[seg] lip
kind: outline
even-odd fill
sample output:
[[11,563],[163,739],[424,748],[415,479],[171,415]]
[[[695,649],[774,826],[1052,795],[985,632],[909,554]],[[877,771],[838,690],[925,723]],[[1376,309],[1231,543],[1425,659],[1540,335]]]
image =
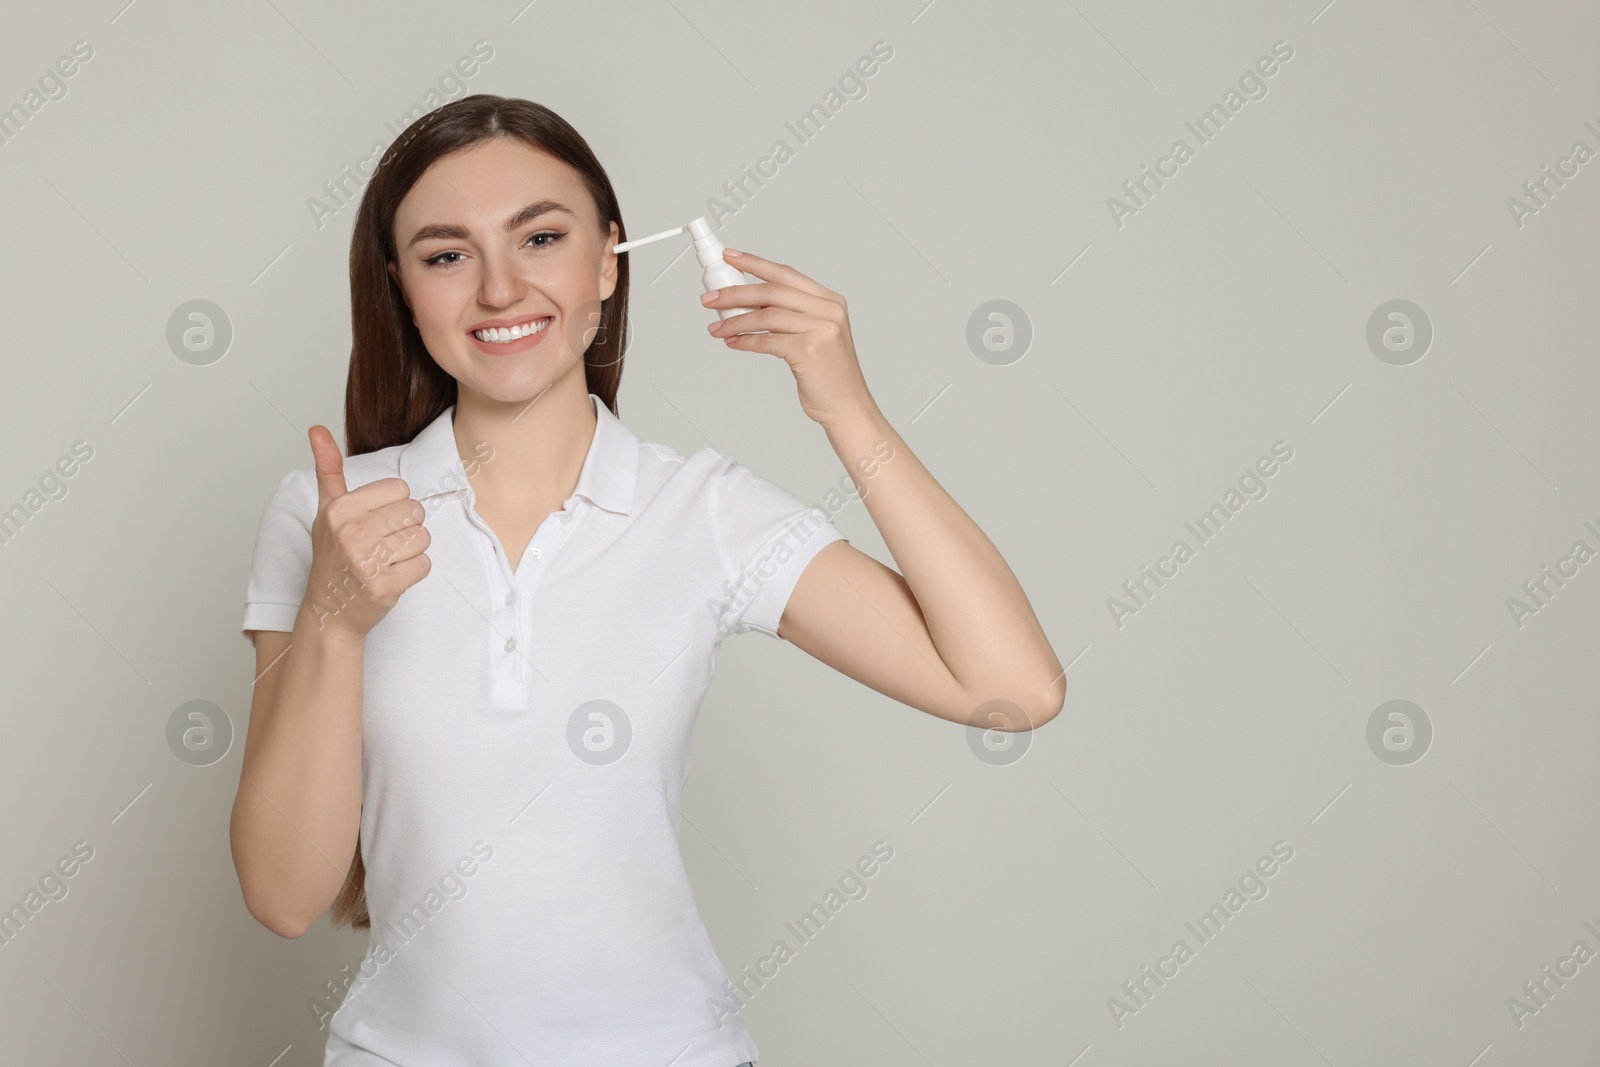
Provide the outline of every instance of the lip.
[[[467,332],[468,340],[481,351],[491,355],[509,355],[524,352],[536,346],[552,331],[555,316],[546,314],[534,314],[486,321],[476,325]],[[513,341],[502,343],[485,342],[476,337],[474,331],[495,328],[506,328],[539,320],[547,317],[552,321],[538,332]]]
[[507,328],[537,320],[541,318],[553,317],[553,313],[525,313],[515,317],[485,320],[469,328],[467,332],[495,328]]

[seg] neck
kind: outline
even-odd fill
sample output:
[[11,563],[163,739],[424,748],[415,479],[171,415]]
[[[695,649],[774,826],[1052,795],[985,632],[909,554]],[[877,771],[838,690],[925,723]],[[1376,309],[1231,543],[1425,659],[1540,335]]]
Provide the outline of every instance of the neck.
[[453,423],[457,448],[481,510],[553,510],[573,494],[597,428],[597,417],[591,405],[580,365],[577,373],[564,375],[532,400],[507,402],[464,391],[459,393]]

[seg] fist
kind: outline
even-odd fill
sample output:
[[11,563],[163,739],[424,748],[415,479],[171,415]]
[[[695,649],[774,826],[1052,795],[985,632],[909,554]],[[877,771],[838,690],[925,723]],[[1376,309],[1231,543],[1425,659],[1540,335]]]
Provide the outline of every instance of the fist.
[[399,478],[383,478],[352,491],[347,489],[341,453],[329,429],[318,424],[309,431],[318,487],[318,509],[312,527],[312,561],[305,606],[311,610],[320,628],[339,627],[352,637],[364,637],[395,605],[404,592],[428,574],[432,564],[425,552],[432,540],[424,524],[425,507],[409,495],[409,485]]

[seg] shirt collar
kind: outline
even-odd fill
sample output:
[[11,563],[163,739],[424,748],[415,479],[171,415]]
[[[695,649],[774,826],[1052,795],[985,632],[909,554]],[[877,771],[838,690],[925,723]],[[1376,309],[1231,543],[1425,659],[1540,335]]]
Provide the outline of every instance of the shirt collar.
[[[638,463],[638,438],[614,415],[597,394],[588,393],[596,419],[595,432],[573,493],[607,510],[627,515],[632,510]],[[420,431],[412,441],[402,447],[398,462],[398,476],[408,484],[413,498],[420,500],[442,494],[463,493],[470,502],[472,489],[455,442],[453,420],[455,405],[451,405]]]

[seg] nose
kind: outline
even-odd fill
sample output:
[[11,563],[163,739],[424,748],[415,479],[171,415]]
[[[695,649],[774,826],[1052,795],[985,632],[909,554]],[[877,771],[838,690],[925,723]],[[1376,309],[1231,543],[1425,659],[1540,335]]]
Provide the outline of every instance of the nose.
[[480,286],[480,301],[488,307],[509,307],[522,301],[530,286],[545,279],[536,265],[519,257],[508,241],[504,241],[485,251]]

